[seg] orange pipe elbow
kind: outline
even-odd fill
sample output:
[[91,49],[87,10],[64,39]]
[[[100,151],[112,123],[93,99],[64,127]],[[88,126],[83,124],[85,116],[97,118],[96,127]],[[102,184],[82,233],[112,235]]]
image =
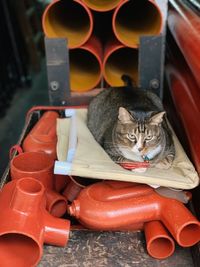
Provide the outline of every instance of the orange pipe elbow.
[[57,139],[56,130],[56,126],[57,118],[59,118],[59,116],[57,112],[53,111],[46,111],[42,116],[39,121],[38,121],[24,140],[22,145],[24,152],[44,152],[50,155],[55,159],[57,158],[56,149]]
[[194,245],[196,243],[200,240],[200,224],[197,220],[183,204],[176,200],[163,197],[157,194],[153,189],[146,185],[139,185],[139,190],[137,190],[137,186],[121,182],[101,182],[87,187],[81,191],[76,200],[68,207],[68,211],[71,215],[76,217],[82,224],[88,228],[103,230],[113,230],[125,227],[137,223],[154,221],[155,220],[161,220],[162,222],[178,243],[180,245],[185,247]]
[[47,209],[52,215],[59,217],[63,216],[65,214],[67,207],[67,202],[65,197],[61,195],[54,191],[55,186],[54,183],[54,177],[53,173],[54,161],[52,157],[47,154],[43,152],[26,152],[18,155],[12,159],[10,166],[10,172],[12,180],[19,179],[25,177],[30,177],[35,179],[41,182],[45,188],[46,197]]
[[23,178],[18,180],[14,180],[5,185],[0,193],[0,208],[1,212],[0,229],[0,261],[2,266],[6,267],[15,266],[19,267],[30,266],[36,266],[40,260],[43,252],[43,244],[46,243],[60,246],[64,246],[68,243],[70,225],[69,221],[53,217],[45,211],[45,187],[38,181],[31,178]]

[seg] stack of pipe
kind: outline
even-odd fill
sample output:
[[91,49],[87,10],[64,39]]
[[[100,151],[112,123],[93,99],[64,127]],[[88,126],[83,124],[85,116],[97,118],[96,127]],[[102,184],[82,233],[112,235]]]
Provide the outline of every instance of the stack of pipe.
[[176,108],[179,114],[183,124],[187,137],[190,146],[191,156],[198,172],[200,175],[200,148],[199,144],[200,128],[198,121],[200,116],[200,110],[199,106],[200,98],[200,53],[199,49],[200,43],[200,20],[199,16],[179,0],[171,0],[171,9],[169,10],[168,23],[169,28],[182,54],[183,55],[177,56],[171,50],[169,63],[166,68],[166,71],[168,82]]
[[128,74],[137,84],[138,80],[138,52],[140,36],[147,35],[157,35],[162,31],[163,23],[162,15],[159,6],[152,0],[134,0],[136,1],[125,0],[53,0],[46,8],[43,15],[43,29],[46,36],[50,38],[67,38],[68,43],[70,62],[70,75],[71,91],[76,92],[84,92],[92,89],[99,85],[103,78],[110,86],[118,86],[123,85],[121,78],[121,74]]

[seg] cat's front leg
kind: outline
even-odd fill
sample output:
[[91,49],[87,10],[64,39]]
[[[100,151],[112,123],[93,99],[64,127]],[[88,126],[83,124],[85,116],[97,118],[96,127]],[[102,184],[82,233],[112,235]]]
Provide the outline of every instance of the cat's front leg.
[[174,159],[174,155],[170,154],[168,155],[163,159],[156,163],[155,162],[155,166],[153,163],[153,167],[161,169],[165,169],[165,170],[170,168],[172,165]]

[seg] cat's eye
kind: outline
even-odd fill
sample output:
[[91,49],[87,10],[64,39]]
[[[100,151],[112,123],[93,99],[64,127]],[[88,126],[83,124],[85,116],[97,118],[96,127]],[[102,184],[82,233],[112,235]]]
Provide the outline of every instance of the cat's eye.
[[146,136],[145,139],[146,140],[148,141],[152,139],[154,137],[150,136]]
[[135,141],[136,139],[135,135],[133,134],[127,134],[128,137],[131,141]]

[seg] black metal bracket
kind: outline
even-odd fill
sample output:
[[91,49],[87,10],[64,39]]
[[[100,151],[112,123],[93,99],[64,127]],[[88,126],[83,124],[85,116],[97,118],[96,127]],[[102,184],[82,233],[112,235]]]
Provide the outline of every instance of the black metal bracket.
[[69,55],[67,45],[67,40],[63,38],[45,38],[46,63],[47,69],[49,96],[50,103],[54,105],[66,105],[66,101],[70,96],[70,90],[69,67]]

